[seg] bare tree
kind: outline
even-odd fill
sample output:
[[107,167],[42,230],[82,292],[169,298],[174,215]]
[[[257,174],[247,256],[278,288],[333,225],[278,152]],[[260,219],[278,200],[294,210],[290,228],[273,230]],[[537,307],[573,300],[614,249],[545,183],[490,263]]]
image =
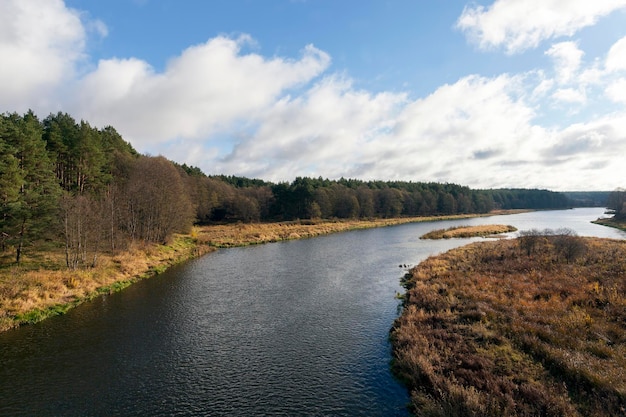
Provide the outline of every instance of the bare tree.
[[585,253],[588,248],[582,238],[578,237],[574,231],[570,229],[557,229],[553,242],[556,251],[559,256],[563,257],[568,264]]
[[536,229],[532,229],[530,230],[520,231],[519,236],[519,248],[526,253],[529,258],[535,251],[538,245],[545,239],[545,235],[540,231]]
[[61,199],[60,204],[60,210],[62,225],[62,229],[65,240],[65,254],[67,268],[74,269],[81,265],[88,265],[92,267],[96,264],[105,227],[102,212],[102,204],[93,197],[84,195],[72,195],[65,193]]
[[187,231],[191,226],[194,218],[193,207],[185,189],[182,178],[173,164],[163,157],[150,157],[144,156],[134,162],[125,189],[126,209],[124,225],[131,237],[153,242],[166,242],[173,233]]

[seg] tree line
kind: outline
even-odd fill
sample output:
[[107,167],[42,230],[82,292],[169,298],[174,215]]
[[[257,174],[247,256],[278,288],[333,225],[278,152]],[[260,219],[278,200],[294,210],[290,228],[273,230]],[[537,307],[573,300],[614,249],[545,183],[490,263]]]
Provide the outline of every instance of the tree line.
[[607,207],[610,213],[614,214],[614,219],[622,221],[626,219],[626,190],[622,188],[618,188],[609,194],[607,203]]
[[495,209],[530,208],[534,209],[567,208],[571,202],[565,195],[545,190],[510,189],[478,190],[455,184],[391,181],[365,181],[344,178],[337,180],[300,177],[291,182],[274,183],[237,176],[207,175],[198,168],[172,162],[163,157],[141,155],[111,126],[98,129],[65,113],[51,114],[42,121],[31,111],[21,115],[14,113],[0,115],[0,248],[3,254],[12,251],[15,262],[19,263],[24,251],[34,248],[37,241],[64,247],[67,266],[73,268],[95,264],[100,251],[124,249],[133,241],[167,242],[173,234],[188,231],[193,224],[208,224],[226,222],[289,221],[300,219],[347,219],[485,213]]

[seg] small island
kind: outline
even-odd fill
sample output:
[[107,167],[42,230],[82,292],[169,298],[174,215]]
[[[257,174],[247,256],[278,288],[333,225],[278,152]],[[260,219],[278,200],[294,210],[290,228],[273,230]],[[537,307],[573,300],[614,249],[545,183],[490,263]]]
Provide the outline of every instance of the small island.
[[481,237],[495,236],[501,234],[517,231],[517,229],[510,225],[480,225],[476,226],[457,226],[446,229],[436,229],[421,236],[420,239],[443,239],[458,238]]

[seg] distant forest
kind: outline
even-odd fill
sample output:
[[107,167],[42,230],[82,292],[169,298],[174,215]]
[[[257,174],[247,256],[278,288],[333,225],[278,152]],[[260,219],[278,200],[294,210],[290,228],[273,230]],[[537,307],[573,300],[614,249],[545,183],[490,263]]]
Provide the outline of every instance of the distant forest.
[[297,178],[291,182],[272,183],[257,179],[219,175],[207,175],[198,168],[174,163],[161,156],[140,155],[112,126],[98,129],[65,113],[51,114],[42,121],[31,110],[22,116],[16,113],[0,115],[0,248],[2,252],[12,251],[18,264],[24,251],[33,247],[34,242],[47,242],[64,246],[68,268],[95,262],[97,251],[123,249],[132,241],[166,242],[173,233],[188,232],[193,224],[210,224],[228,222],[291,221],[299,219],[345,219],[485,213],[495,209],[558,209],[572,206],[572,200],[564,194],[543,190],[515,189],[475,190],[455,184],[389,181],[363,181],[356,179]]

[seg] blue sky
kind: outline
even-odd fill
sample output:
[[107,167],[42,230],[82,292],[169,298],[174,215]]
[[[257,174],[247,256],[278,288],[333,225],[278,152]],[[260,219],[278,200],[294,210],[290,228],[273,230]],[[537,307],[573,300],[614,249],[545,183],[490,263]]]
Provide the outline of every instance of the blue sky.
[[230,174],[289,182],[297,176],[450,182],[477,188],[518,187],[563,190],[609,190],[626,185],[626,0],[500,0],[494,1],[374,0],[107,0],[0,0],[0,112],[35,110],[42,117],[61,110],[100,127],[112,125],[140,151],[201,167],[207,174]]

